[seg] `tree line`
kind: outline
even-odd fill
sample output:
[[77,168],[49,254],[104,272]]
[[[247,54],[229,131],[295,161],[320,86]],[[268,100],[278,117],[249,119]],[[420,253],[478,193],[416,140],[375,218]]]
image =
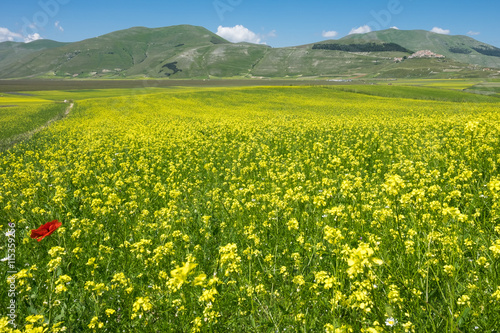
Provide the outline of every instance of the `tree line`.
[[313,49],[333,50],[349,52],[399,52],[412,53],[412,52],[396,43],[374,43],[352,44],[345,44],[333,43],[329,44],[327,43],[321,44],[314,44],[312,48]]

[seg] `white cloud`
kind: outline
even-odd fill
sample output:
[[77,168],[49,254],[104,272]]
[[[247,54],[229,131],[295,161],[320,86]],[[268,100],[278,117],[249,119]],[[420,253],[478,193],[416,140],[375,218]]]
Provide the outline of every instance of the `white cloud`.
[[449,35],[451,31],[447,29],[443,29],[438,27],[433,27],[430,31],[435,33]]
[[42,37],[37,33],[33,33],[35,34],[30,34],[26,37],[24,37],[24,42],[27,43],[38,40],[43,39],[43,37]]
[[338,32],[336,31],[323,31],[322,33],[322,37],[328,38],[332,38],[338,36]]
[[277,37],[276,30],[273,30],[267,34],[264,35],[263,38],[272,38]]
[[470,36],[475,36],[480,35],[480,32],[472,31],[470,31],[466,34]]
[[225,27],[219,26],[216,34],[223,38],[227,39],[229,41],[234,43],[243,42],[248,42],[257,44],[261,44],[261,36],[244,27],[243,25],[237,25],[233,27]]
[[390,27],[390,29],[401,30],[396,26],[392,26],[394,27]]
[[13,41],[16,39],[22,38],[22,35],[17,33],[12,32],[8,29],[6,28],[0,27],[0,42],[9,41]]
[[351,29],[351,32],[350,30],[349,35],[354,34],[362,34],[371,32],[372,30],[369,25],[365,25],[360,27]]
[[62,32],[64,32],[64,28],[60,25],[60,21],[56,21],[55,23],[55,27]]
[[28,43],[36,40],[43,39],[39,33],[35,33],[24,36],[21,34],[12,32],[7,28],[0,27],[0,42],[9,41],[23,41],[26,43]]

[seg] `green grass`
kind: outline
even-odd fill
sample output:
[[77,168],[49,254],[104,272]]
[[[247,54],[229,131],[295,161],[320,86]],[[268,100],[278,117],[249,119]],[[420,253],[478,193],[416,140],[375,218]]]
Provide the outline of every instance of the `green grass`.
[[17,106],[24,105],[28,106],[29,105],[38,104],[51,103],[50,99],[35,97],[37,96],[25,95],[19,95],[0,93],[0,107],[5,106]]
[[51,120],[55,120],[63,116],[68,104],[57,103],[59,104],[50,103],[52,104],[30,105],[19,107],[8,107],[0,108],[0,149],[3,149],[9,146],[16,137],[36,129],[44,125]]
[[[478,103],[483,102],[488,103],[495,103],[500,101],[494,97],[482,96],[461,91],[460,87],[469,87],[474,84],[472,81],[458,80],[457,82],[449,82],[446,80],[406,80],[402,81],[387,81],[393,85],[384,84],[379,81],[374,85],[368,84],[362,85],[356,84],[327,86],[331,89],[362,94],[393,98],[403,98],[420,99],[444,101]],[[195,88],[186,86],[187,87],[151,88],[117,89],[84,89],[49,91],[35,91],[29,92],[33,97],[48,100],[58,101],[66,99],[76,101],[89,99],[115,97],[123,97],[127,98],[149,94],[173,93],[173,94],[204,90],[211,91],[216,91],[228,88],[214,87]],[[229,89],[240,89],[236,86]],[[317,84],[321,84],[321,80]]]
[[36,96],[33,94],[14,94],[0,93],[0,149],[4,149],[19,141],[28,137],[23,135],[44,125],[51,120],[56,120],[61,118],[69,104],[55,103],[47,96]]
[[180,87],[162,88],[146,87],[142,88],[124,89],[83,89],[67,90],[45,91],[31,91],[28,93],[41,98],[54,101],[69,100],[73,100],[77,101],[81,100],[99,98],[127,96],[131,96],[158,93],[167,91],[172,92],[187,89]]
[[407,80],[403,79],[399,79],[395,81],[390,81],[394,85],[402,85],[413,86],[428,87],[448,89],[455,90],[463,90],[471,87],[479,83],[485,81],[480,79],[419,79],[411,79]]
[[487,82],[482,82],[473,86],[468,89],[473,90],[478,90],[490,92],[494,92],[499,93],[500,91],[500,82],[498,81],[485,81]]
[[440,101],[479,103],[499,103],[500,99],[495,97],[485,96],[459,91],[438,88],[422,87],[395,86],[381,85],[365,85],[361,86],[353,85],[351,86],[333,86],[328,88],[331,89],[350,92],[361,94],[393,98],[403,98]]

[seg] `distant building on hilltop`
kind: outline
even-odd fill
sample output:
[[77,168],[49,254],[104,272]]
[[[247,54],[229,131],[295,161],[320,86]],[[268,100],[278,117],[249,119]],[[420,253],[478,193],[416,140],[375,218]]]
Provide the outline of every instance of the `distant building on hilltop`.
[[445,56],[443,55],[437,54],[429,50],[421,50],[414,53],[410,56],[409,55],[408,59],[417,58],[445,58]]

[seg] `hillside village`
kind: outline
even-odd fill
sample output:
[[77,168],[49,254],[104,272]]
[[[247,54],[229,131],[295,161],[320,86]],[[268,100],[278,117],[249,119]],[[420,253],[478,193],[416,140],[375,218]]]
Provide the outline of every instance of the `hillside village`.
[[[437,54],[429,50],[420,50],[407,57],[407,59],[422,58],[445,58],[445,56],[440,54]],[[406,59],[402,57],[395,57],[394,60],[396,62],[401,62]]]

